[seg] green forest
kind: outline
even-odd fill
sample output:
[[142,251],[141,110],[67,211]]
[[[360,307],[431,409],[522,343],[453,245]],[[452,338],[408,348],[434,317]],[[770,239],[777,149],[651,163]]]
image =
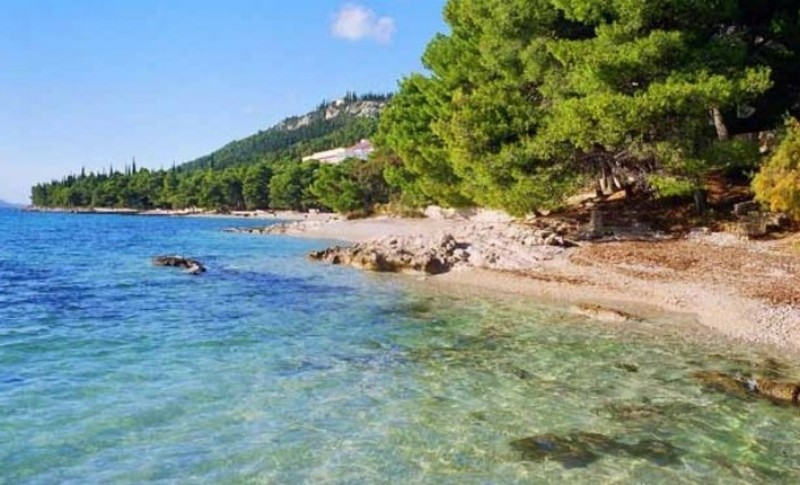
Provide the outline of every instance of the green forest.
[[797,115],[800,90],[800,27],[798,2],[783,0],[717,0],[701,2],[678,0],[450,0],[444,14],[452,32],[433,38],[422,57],[429,73],[408,75],[381,120],[379,142],[396,153],[403,162],[402,172],[392,174],[410,201],[497,207],[519,215],[540,207],[555,207],[578,188],[594,184],[660,195],[686,195],[701,191],[707,175],[721,171],[748,174],[759,169],[760,159],[757,141],[736,135],[781,127],[785,117]]
[[311,209],[327,210],[350,213],[369,211],[375,204],[389,202],[391,189],[383,178],[384,165],[377,156],[374,160],[364,161],[357,159],[347,160],[337,165],[320,165],[317,161],[302,162],[294,161],[268,162],[217,169],[187,169],[179,167],[168,170],[152,171],[131,166],[120,172],[100,173],[85,173],[47,184],[39,184],[33,188],[34,204],[41,207],[80,207],[127,208],[143,210],[156,209],[206,208],[220,211],[266,209],[305,211]]
[[[800,110],[800,7],[792,0],[449,0],[443,12],[449,31],[432,38],[422,57],[426,72],[407,75],[378,121],[364,118],[314,122],[290,133],[277,128],[232,144],[207,157],[170,171],[81,175],[33,188],[35,205],[110,205],[133,207],[266,207],[303,209],[314,207],[343,211],[390,200],[406,205],[485,206],[517,214],[558,206],[578,189],[595,188],[599,193],[617,190],[654,196],[702,197],[706,177],[717,172],[753,177],[763,165],[756,133],[780,128]],[[298,163],[300,155],[371,135],[380,150],[367,169],[352,161],[337,168]],[[781,192],[781,197],[800,200],[799,187]],[[756,191],[769,191],[768,177],[762,177]],[[798,170],[796,160],[786,170]]]

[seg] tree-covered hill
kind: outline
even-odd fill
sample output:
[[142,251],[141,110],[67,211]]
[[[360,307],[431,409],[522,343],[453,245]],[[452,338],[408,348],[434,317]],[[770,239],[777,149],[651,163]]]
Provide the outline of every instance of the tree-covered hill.
[[32,188],[32,203],[40,207],[110,207],[140,209],[179,209],[195,207],[224,210],[229,209],[284,209],[305,210],[310,208],[351,210],[366,209],[373,204],[388,201],[381,163],[346,164],[321,170],[318,161],[301,162],[301,158],[314,152],[354,144],[360,139],[372,136],[377,131],[378,117],[391,96],[369,94],[360,96],[350,93],[339,100],[321,103],[314,111],[302,116],[290,117],[269,129],[230,144],[209,155],[167,170],[137,169],[135,162],[121,171],[111,168],[107,171],[72,174],[49,183],[38,184]]
[[287,159],[297,159],[315,152],[352,144],[363,138],[368,138],[376,132],[379,113],[390,99],[389,95],[370,94],[362,95],[349,93],[344,97],[335,101],[322,103],[313,111],[302,116],[293,116],[270,128],[240,140],[233,141],[215,152],[184,164],[182,168],[189,170],[213,168],[220,169],[242,165],[249,165],[260,162],[271,162]]

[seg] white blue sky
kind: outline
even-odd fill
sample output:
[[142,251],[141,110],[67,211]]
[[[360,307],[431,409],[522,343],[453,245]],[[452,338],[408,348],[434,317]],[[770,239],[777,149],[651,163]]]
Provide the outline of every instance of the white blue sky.
[[134,156],[138,165],[156,168],[193,159],[236,139],[266,128],[287,116],[312,110],[320,101],[337,97],[347,91],[392,92],[402,75],[421,69],[420,55],[434,33],[446,30],[440,14],[446,0],[295,0],[291,2],[272,0],[3,0],[0,4],[0,199],[27,203],[30,185],[79,171],[129,163]]

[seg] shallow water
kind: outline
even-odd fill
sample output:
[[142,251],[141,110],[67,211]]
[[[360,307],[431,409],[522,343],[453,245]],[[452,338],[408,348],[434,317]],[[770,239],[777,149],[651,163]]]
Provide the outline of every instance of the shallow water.
[[[698,368],[748,372],[765,357],[756,351],[714,339],[705,344],[692,343],[669,320],[609,326],[516,298],[427,295],[401,277],[383,276],[307,263],[303,254],[326,243],[281,237],[231,235],[219,229],[259,221],[0,213],[0,483],[139,483],[149,481],[192,483],[512,483],[551,482],[720,483],[797,482],[800,478],[800,417],[797,410],[707,391],[690,377]],[[211,271],[200,278],[149,265],[150,256],[178,252],[204,261]],[[791,365],[782,372],[800,376]]]

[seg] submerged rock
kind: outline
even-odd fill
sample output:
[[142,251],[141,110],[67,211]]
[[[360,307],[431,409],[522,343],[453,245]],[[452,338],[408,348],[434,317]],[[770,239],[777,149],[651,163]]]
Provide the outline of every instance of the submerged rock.
[[653,464],[660,466],[666,466],[678,462],[679,454],[679,450],[668,442],[655,439],[645,439],[633,444],[626,444],[618,443],[621,452],[631,457],[644,459]]
[[546,434],[529,437],[510,442],[511,448],[518,452],[523,461],[540,461],[551,460],[556,461],[566,468],[572,468],[585,467],[600,459],[605,449],[609,448],[612,439],[600,434],[580,432],[572,435],[560,436],[553,434]]
[[706,388],[714,391],[721,392],[738,397],[748,397],[749,391],[746,380],[739,376],[730,375],[722,372],[714,371],[697,371],[692,376],[701,383]]
[[594,414],[627,423],[633,421],[648,421],[669,420],[695,412],[697,412],[697,406],[689,403],[680,402],[654,403],[644,400],[641,402],[612,402],[594,410]]
[[595,304],[582,303],[573,307],[573,313],[585,316],[599,321],[615,323],[619,322],[640,321],[641,318],[631,314],[616,309],[610,308]]
[[618,369],[631,373],[637,373],[639,369],[637,365],[633,364],[625,363],[618,363],[614,365]]
[[766,399],[776,404],[798,406],[800,399],[800,382],[795,382],[783,380],[778,380],[766,377],[746,377],[713,371],[699,371],[692,375],[707,388],[739,397],[746,397],[751,396]]
[[226,228],[222,231],[228,233],[241,234],[265,234],[268,228],[264,227],[248,227],[244,228],[235,227],[231,228]]
[[159,256],[152,259],[155,266],[176,267],[185,269],[188,274],[195,275],[201,274],[207,271],[204,265],[200,262],[196,260],[179,256]]
[[753,391],[759,395],[772,401],[781,404],[789,404],[795,406],[799,405],[798,401],[800,397],[800,383],[784,381],[780,381],[764,378],[758,378],[753,381],[755,385]]
[[551,460],[556,461],[566,468],[585,467],[607,455],[618,456],[625,456],[644,459],[660,466],[664,466],[677,462],[680,453],[678,449],[669,443],[664,441],[649,439],[633,442],[596,433],[578,432],[565,435],[545,434],[528,437],[510,442],[511,448],[518,452],[523,461],[540,461]]
[[280,234],[286,234],[293,225],[291,222],[282,222],[280,223],[272,224],[268,226],[254,227],[235,227],[223,229],[223,232],[238,234],[270,235]]

